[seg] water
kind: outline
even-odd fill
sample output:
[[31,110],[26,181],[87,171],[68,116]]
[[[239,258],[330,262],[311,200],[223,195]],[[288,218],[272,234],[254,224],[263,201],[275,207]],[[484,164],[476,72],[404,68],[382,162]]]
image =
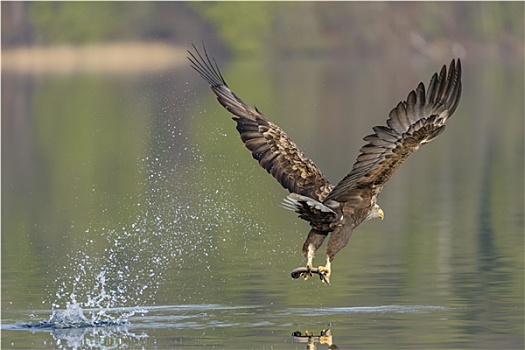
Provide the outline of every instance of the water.
[[[139,310],[127,309],[126,312],[136,312],[132,322],[119,325],[112,324],[75,326],[64,328],[50,322],[9,325],[3,330],[30,330],[34,333],[32,347],[39,346],[34,340],[40,335],[53,337],[53,342],[60,347],[111,347],[107,340],[119,339],[118,346],[153,348],[159,345],[154,338],[171,334],[171,344],[188,347],[212,346],[234,348],[303,348],[304,338],[291,336],[294,331],[304,333],[308,331],[318,336],[323,329],[331,329],[334,344],[347,345],[364,342],[360,337],[377,337],[384,325],[390,323],[407,323],[415,326],[414,316],[426,322],[428,326],[447,329],[447,320],[457,314],[459,310],[439,306],[419,305],[393,305],[358,307],[324,308],[298,308],[278,309],[261,305],[239,306],[229,306],[213,304],[199,304],[187,305],[148,307]],[[426,347],[430,345],[441,347],[459,346],[461,342],[457,339],[442,339],[438,345],[428,335],[414,335],[411,331],[399,329],[398,336],[411,335],[411,347]],[[73,310],[69,322],[79,316]],[[298,318],[305,321],[297,322]]]
[[[307,338],[293,338],[293,332],[318,334],[329,327],[333,343],[343,348],[523,348],[523,95],[523,65],[519,62],[465,62],[463,98],[445,133],[413,156],[395,175],[378,198],[386,219],[367,222],[356,230],[350,243],[334,261],[331,287],[322,285],[318,279],[292,280],[288,272],[305,263],[299,251],[309,227],[280,205],[286,193],[253,160],[241,144],[229,116],[220,108],[203,82],[186,67],[167,72],[128,76],[68,75],[31,76],[3,74],[4,88],[2,106],[2,209],[2,348],[263,348],[305,349]],[[334,182],[346,174],[371,127],[384,122],[389,110],[421,80],[427,82],[436,65],[392,66],[362,62],[299,59],[278,62],[254,61],[223,65],[223,73],[234,91],[281,125]],[[381,88],[387,75],[397,88]],[[305,89],[290,89],[300,80]]]

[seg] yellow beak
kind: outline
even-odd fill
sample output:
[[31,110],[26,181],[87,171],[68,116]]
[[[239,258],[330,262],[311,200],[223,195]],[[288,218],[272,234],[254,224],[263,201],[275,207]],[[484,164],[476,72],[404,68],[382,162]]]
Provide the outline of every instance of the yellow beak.
[[380,208],[379,207],[378,214],[380,219],[383,220],[384,218],[384,213],[382,209]]

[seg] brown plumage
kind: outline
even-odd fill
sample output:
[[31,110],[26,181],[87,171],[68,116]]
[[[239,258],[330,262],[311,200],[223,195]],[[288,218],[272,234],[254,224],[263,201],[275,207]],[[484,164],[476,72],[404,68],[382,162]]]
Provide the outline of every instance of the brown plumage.
[[[284,131],[270,121],[258,110],[249,106],[231,91],[222,76],[216,62],[208,57],[205,47],[203,56],[194,45],[195,53],[188,51],[192,67],[209,83],[219,102],[234,116],[241,139],[257,161],[290,193],[285,201],[285,205],[298,213],[300,218],[310,222],[311,230],[303,246],[303,253],[308,260],[306,268],[301,271],[306,278],[313,272],[319,273],[322,280],[329,283],[332,259],[348,243],[353,229],[366,220],[378,217],[383,218],[383,212],[375,202],[383,186],[404,161],[421,146],[429,142],[444,131],[446,121],[454,112],[459,102],[461,93],[461,64],[459,59],[450,63],[448,73],[446,66],[432,76],[426,92],[423,82],[408,94],[407,100],[399,103],[390,113],[385,126],[377,126],[373,128],[374,133],[365,137],[366,144],[360,149],[360,153],[350,172],[335,187],[331,184],[313,162],[305,156]],[[314,270],[313,261],[316,251],[330,234],[326,249],[327,257],[326,265]]]

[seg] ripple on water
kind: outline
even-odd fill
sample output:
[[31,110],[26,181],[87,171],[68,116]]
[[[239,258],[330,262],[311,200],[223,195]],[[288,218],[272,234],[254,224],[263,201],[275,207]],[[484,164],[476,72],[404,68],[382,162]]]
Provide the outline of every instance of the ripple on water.
[[346,313],[426,313],[436,311],[445,311],[450,310],[450,308],[441,306],[421,305],[386,305],[382,306],[370,306],[348,307],[311,308],[302,308],[292,309],[294,314],[301,316],[311,316],[330,315]]

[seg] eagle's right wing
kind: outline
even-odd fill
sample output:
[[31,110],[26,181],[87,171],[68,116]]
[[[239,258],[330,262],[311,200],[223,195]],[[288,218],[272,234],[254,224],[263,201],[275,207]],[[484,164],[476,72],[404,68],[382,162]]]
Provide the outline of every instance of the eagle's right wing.
[[288,191],[312,198],[318,201],[323,201],[330,192],[333,187],[317,167],[296,145],[281,128],[269,121],[262,113],[248,105],[233,93],[226,84],[215,61],[210,59],[204,47],[204,57],[194,45],[196,55],[189,51],[188,58],[193,68],[209,83],[219,102],[231,113],[236,116],[232,118],[237,122],[237,129],[244,144],[251,151],[252,155],[267,172],[271,174]]

